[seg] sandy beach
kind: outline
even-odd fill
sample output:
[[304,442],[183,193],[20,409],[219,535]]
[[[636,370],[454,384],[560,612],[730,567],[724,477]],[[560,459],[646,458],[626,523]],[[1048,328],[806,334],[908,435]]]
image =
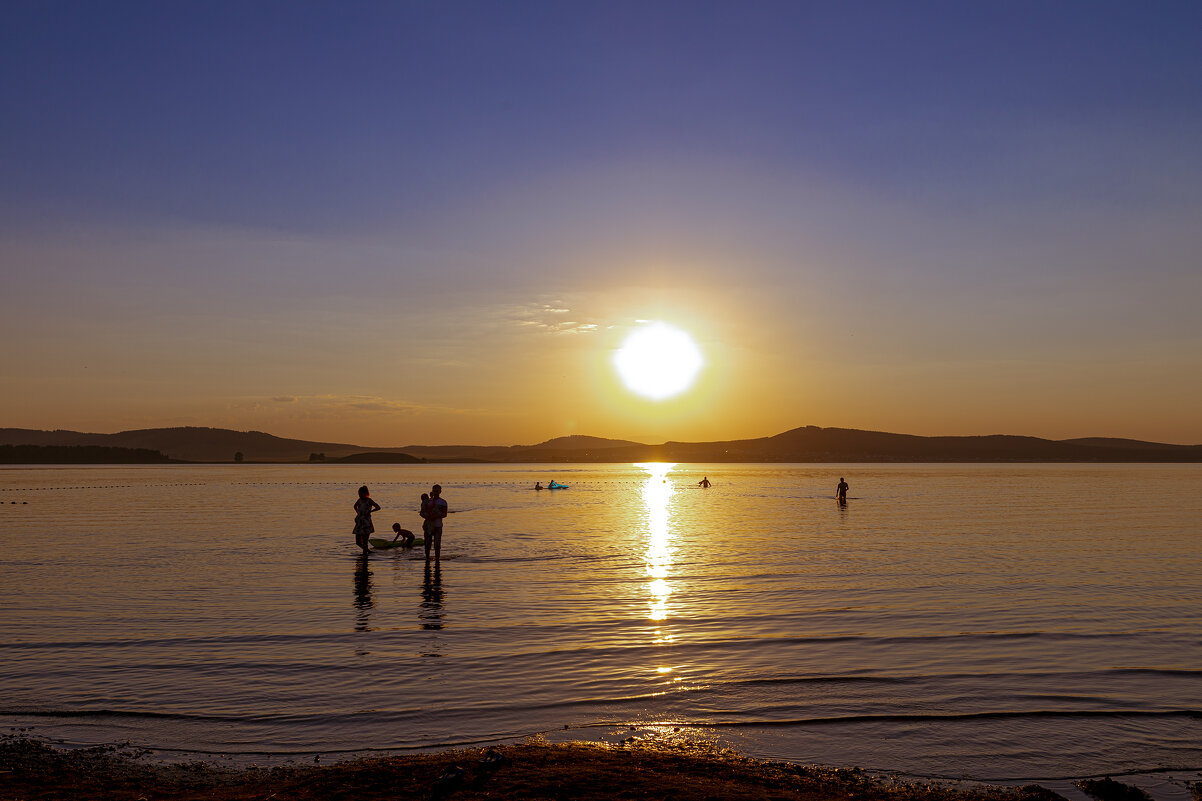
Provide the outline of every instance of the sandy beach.
[[[672,799],[676,801],[717,801],[721,799],[769,799],[897,801],[1063,801],[1063,797],[1039,785],[958,787],[950,784],[905,782],[870,777],[857,769],[839,769],[751,759],[707,743],[686,743],[652,739],[617,744],[581,743],[554,744],[537,738],[518,745],[354,760],[329,765],[313,764],[233,769],[210,762],[162,764],[133,749],[113,745],[65,751],[38,740],[8,736],[0,744],[0,797],[5,801],[36,799],[104,799],[137,801],[163,799],[255,800],[318,799],[367,801],[402,798],[455,799]],[[1136,801],[1147,798],[1139,790],[1108,779],[1078,786],[1100,801]],[[1194,799],[1202,798],[1202,784],[1192,785]]]

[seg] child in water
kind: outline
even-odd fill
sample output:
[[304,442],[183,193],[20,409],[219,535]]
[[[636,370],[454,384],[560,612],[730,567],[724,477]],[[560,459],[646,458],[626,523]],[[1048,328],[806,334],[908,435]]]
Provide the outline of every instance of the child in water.
[[411,547],[415,540],[415,535],[410,531],[401,528],[399,523],[394,522],[392,529],[400,539],[403,547]]
[[372,512],[382,508],[371,498],[367,485],[360,487],[358,491],[359,498],[354,504],[356,515],[353,533],[355,538],[356,545],[361,548],[364,556],[368,554],[370,534],[375,531],[371,516]]
[[420,497],[420,514],[423,520],[422,526],[424,545],[426,551],[427,559],[432,543],[432,538],[430,532],[430,521],[427,517],[430,498],[429,494],[423,492]]

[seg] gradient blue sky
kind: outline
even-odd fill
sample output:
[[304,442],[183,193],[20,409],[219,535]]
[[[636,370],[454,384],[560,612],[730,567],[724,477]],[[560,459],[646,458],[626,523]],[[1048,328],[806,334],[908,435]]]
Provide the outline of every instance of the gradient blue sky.
[[[364,444],[532,442],[571,432],[657,441],[761,436],[807,423],[932,434],[1024,433],[1058,438],[1097,435],[1202,443],[1202,47],[1202,3],[1011,2],[649,3],[109,3],[40,1],[0,5],[0,426],[104,431],[170,425],[210,425]],[[692,333],[708,359],[696,388],[668,403],[639,400],[618,383],[609,362],[623,335],[647,320],[665,320]]]

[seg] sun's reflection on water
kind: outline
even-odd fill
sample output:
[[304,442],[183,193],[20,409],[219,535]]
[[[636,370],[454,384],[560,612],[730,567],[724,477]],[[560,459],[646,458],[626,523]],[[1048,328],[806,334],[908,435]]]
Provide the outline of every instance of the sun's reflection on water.
[[[658,622],[667,620],[669,613],[669,600],[672,593],[672,586],[669,581],[673,552],[673,538],[670,513],[670,501],[675,491],[673,484],[666,480],[675,463],[643,463],[637,465],[648,474],[642,489],[642,496],[646,509],[647,531],[647,548],[645,556],[646,572],[650,580],[648,587],[651,598],[648,619]],[[671,642],[671,636],[657,632],[657,642]]]

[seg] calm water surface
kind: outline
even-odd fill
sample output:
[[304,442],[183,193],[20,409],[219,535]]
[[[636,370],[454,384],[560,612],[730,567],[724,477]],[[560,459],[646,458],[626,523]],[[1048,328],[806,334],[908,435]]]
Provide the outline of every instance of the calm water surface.
[[[75,743],[116,742],[189,752],[297,755],[505,741],[541,732],[558,739],[621,739],[631,727],[718,740],[755,756],[994,780],[1202,767],[1202,465],[855,465],[657,465],[600,466],[353,466],[343,465],[0,468],[0,724]],[[418,530],[417,498],[436,481],[450,503],[441,568],[428,569],[420,552],[386,551],[361,560],[351,538],[355,489],[366,482],[383,509],[374,516],[381,535],[394,521]],[[844,508],[831,498],[841,472],[852,486]],[[533,492],[534,481],[570,483],[568,490]]]

